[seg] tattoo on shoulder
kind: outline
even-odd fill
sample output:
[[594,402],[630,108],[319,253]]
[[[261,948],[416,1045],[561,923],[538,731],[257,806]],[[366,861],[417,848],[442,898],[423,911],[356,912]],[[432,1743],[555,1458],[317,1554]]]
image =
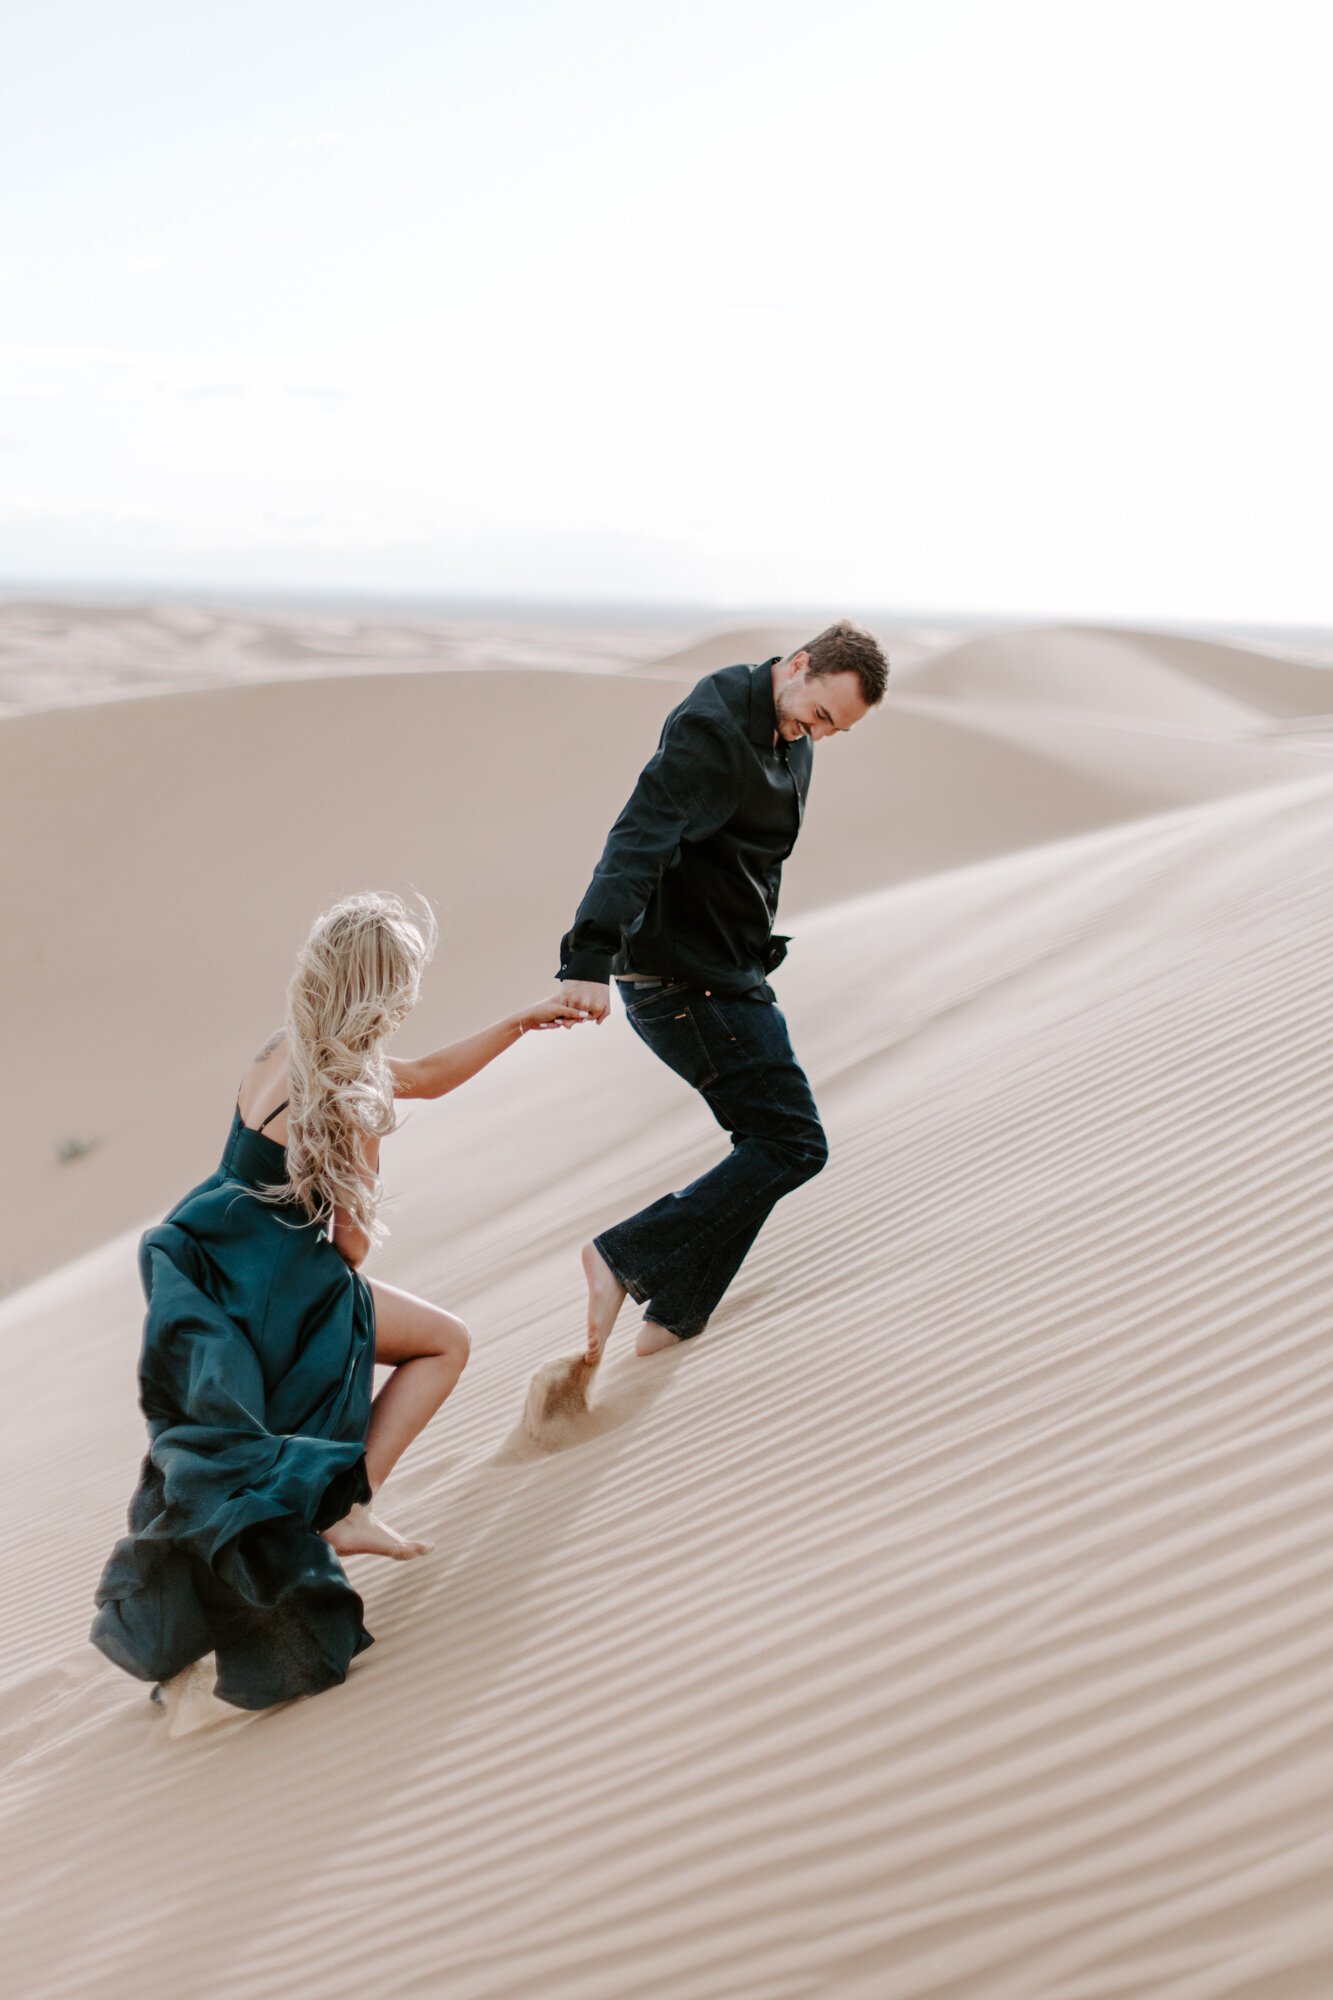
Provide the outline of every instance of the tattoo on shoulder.
[[257,1053],[253,1060],[255,1064],[262,1063],[285,1041],[286,1033],[285,1028],[274,1033]]

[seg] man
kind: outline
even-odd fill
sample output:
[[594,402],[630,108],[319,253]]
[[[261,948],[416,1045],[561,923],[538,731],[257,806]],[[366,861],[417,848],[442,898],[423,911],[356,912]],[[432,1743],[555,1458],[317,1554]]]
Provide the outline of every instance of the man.
[[616,976],[631,1024],[652,1051],[698,1091],[733,1142],[729,1157],[697,1180],[599,1235],[582,1253],[589,1291],[587,1359],[598,1360],[627,1293],[648,1309],[635,1351],[647,1355],[700,1334],[777,1200],[822,1169],[828,1149],[813,1097],[766,978],[785,956],[787,939],[773,935],[782,865],[799,832],[811,775],[813,742],[852,728],[883,698],[889,666],[873,636],[843,620],[785,659],[728,667],[703,679],[668,718],[658,746],[611,834],[561,951],[561,997],[600,1021],[609,1014],[611,976]]

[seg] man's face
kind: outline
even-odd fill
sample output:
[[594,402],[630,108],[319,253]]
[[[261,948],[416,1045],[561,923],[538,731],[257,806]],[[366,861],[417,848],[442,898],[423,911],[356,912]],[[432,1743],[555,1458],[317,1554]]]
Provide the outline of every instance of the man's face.
[[857,674],[849,672],[812,678],[807,676],[808,656],[800,652],[776,668],[774,698],[779,736],[790,743],[805,735],[816,741],[851,728],[870,712],[863,697]]

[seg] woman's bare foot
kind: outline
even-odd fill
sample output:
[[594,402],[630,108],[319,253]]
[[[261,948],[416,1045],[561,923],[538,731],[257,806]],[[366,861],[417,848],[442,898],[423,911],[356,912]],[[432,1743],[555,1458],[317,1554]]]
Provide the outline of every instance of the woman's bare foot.
[[593,1243],[589,1243],[582,1249],[582,1262],[589,1290],[586,1357],[591,1363],[600,1361],[608,1338],[627,1293],[608,1267]]
[[404,1561],[433,1551],[434,1543],[406,1539],[376,1517],[365,1504],[358,1503],[339,1521],[321,1533],[338,1555],[373,1554]]
[[636,1343],[636,1355],[647,1356],[681,1344],[681,1337],[652,1321],[645,1321],[640,1330]]

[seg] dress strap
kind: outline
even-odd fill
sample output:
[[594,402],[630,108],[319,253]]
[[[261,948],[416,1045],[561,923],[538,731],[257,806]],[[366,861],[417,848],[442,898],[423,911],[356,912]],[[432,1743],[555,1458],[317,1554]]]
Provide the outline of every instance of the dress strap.
[[282,1101],[262,1122],[258,1128],[254,1128],[256,1132],[262,1134],[267,1126],[284,1111],[289,1107],[290,1099]]

